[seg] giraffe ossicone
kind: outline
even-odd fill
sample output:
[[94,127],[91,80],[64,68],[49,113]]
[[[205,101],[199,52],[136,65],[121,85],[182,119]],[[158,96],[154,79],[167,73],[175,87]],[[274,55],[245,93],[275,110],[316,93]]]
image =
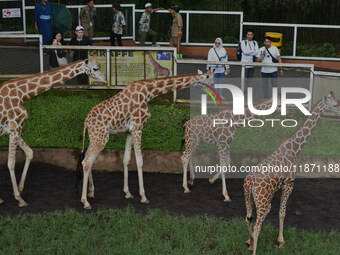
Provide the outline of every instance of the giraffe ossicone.
[[[131,149],[133,144],[135,153],[138,172],[139,186],[139,191],[142,203],[147,203],[150,201],[146,198],[144,186],[142,170],[143,162],[141,147],[142,130],[151,115],[148,109],[147,104],[150,100],[159,95],[191,86],[197,86],[212,85],[214,82],[214,73],[207,72],[207,74],[189,75],[181,75],[150,80],[134,81],[116,95],[108,99],[93,107],[85,119],[83,133],[83,148],[82,153],[84,153],[84,145],[87,129],[90,143],[85,155],[84,159],[80,158],[82,169],[84,173],[83,178],[83,184],[81,200],[86,210],[91,208],[86,195],[94,196],[94,188],[92,174],[92,166],[97,157],[104,148],[111,134],[129,133],[127,137],[123,162],[124,168],[124,186],[123,190],[126,198],[132,198],[128,185],[128,166],[131,156]],[[89,193],[87,194],[87,189],[89,189]],[[77,171],[81,171],[80,167]]]
[[[249,249],[253,251],[253,255],[257,254],[256,253],[258,238],[262,224],[265,218],[270,211],[271,207],[271,202],[275,192],[280,189],[282,190],[279,215],[279,231],[278,242],[280,248],[284,246],[283,229],[284,220],[286,213],[286,207],[287,201],[293,189],[295,177],[294,165],[298,154],[306,143],[317,123],[325,111],[329,111],[340,114],[340,101],[334,97],[332,92],[318,101],[312,109],[311,115],[307,117],[300,127],[294,133],[283,140],[275,151],[257,165],[261,169],[263,165],[288,169],[289,171],[282,171],[266,172],[262,171],[249,173],[245,179],[243,186],[247,213],[245,221],[247,225],[250,239],[245,242],[249,245]],[[253,232],[251,223],[253,207],[255,202],[257,216]]]
[[[24,124],[28,116],[26,109],[24,107],[24,103],[28,100],[74,77],[81,73],[85,73],[105,83],[107,82],[103,74],[100,70],[100,65],[96,60],[96,55],[90,59],[77,61],[56,69],[22,78],[9,80],[0,86],[0,135],[9,135],[9,142],[8,165],[15,198],[18,202],[19,207],[27,206],[27,203],[22,199],[21,194],[23,190],[26,177],[30,163],[33,157],[33,151],[24,141],[21,135]],[[26,159],[19,186],[17,183],[14,171],[15,167],[16,151],[17,145],[24,151]],[[0,205],[3,201],[0,198]]]

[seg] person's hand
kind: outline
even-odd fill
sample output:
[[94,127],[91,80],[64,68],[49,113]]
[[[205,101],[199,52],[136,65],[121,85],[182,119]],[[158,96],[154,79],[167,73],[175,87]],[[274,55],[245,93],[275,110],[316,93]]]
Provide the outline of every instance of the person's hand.
[[52,45],[54,45],[54,46],[58,45],[57,41],[58,40],[54,39]]
[[126,28],[126,26],[122,26],[122,30],[125,30]]
[[280,69],[280,75],[282,75],[283,77],[284,73],[283,69]]
[[35,25],[35,30],[38,31],[38,28],[36,22]]
[[178,34],[179,38],[182,34],[182,31],[179,31]]
[[230,73],[230,69],[226,69],[225,71],[225,75],[229,75]]

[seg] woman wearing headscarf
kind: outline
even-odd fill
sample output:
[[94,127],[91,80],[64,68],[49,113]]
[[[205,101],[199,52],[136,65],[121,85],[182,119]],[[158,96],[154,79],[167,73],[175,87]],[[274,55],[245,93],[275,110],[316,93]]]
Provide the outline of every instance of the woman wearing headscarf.
[[[223,42],[221,38],[216,38],[214,44],[214,46],[209,50],[208,57],[207,61],[220,61],[227,62],[228,60],[228,56],[226,51],[223,47]],[[215,69],[215,73],[214,77],[215,77],[214,83],[217,84],[223,84],[223,81],[224,75],[228,75],[230,72],[229,65],[207,65],[207,69],[210,69],[211,71]],[[221,98],[224,99],[226,98],[222,95],[222,90],[223,89],[220,88],[216,89]]]
[[35,28],[41,35],[42,33],[43,40],[43,44],[45,45],[49,43],[49,42],[52,38],[52,26],[51,19],[55,17],[53,13],[51,4],[46,0],[40,0],[42,1],[36,3],[35,8],[34,14]]

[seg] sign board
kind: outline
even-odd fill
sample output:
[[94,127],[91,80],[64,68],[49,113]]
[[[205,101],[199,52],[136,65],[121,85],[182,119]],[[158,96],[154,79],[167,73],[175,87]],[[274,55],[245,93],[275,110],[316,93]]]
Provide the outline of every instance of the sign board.
[[[134,81],[148,79],[161,78],[173,75],[173,57],[170,51],[161,51],[157,50],[153,51],[133,50],[125,50],[117,51],[110,51],[110,60],[111,86],[118,85],[118,86],[127,85]],[[101,70],[106,77],[106,51],[97,50],[97,60],[101,65]],[[96,80],[91,78],[90,81],[90,85],[96,85]],[[93,56],[94,51],[89,51],[89,58]]]
[[5,18],[20,18],[21,16],[21,9],[19,8],[12,8],[8,9],[2,9],[2,17]]

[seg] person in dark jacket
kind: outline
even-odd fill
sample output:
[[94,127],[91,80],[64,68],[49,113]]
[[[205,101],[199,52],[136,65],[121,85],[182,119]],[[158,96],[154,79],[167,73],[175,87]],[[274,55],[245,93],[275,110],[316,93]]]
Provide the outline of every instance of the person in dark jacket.
[[[69,44],[69,45],[80,46],[91,46],[92,44],[91,40],[88,37],[84,36],[84,27],[80,25],[76,27],[75,31],[76,37],[72,38]],[[88,51],[86,50],[75,50],[71,51],[70,56],[73,57],[73,61],[76,61],[80,59],[87,59],[88,57]],[[88,85],[88,78],[87,74],[81,74],[77,76],[78,83],[84,85]]]
[[[57,59],[57,55],[60,58],[66,58],[66,55],[67,51],[59,49],[55,50],[50,50],[49,53],[49,63],[51,70],[60,66]],[[58,31],[56,31],[53,36],[52,39],[49,44],[55,46],[66,45],[66,43],[63,39],[62,34]]]

